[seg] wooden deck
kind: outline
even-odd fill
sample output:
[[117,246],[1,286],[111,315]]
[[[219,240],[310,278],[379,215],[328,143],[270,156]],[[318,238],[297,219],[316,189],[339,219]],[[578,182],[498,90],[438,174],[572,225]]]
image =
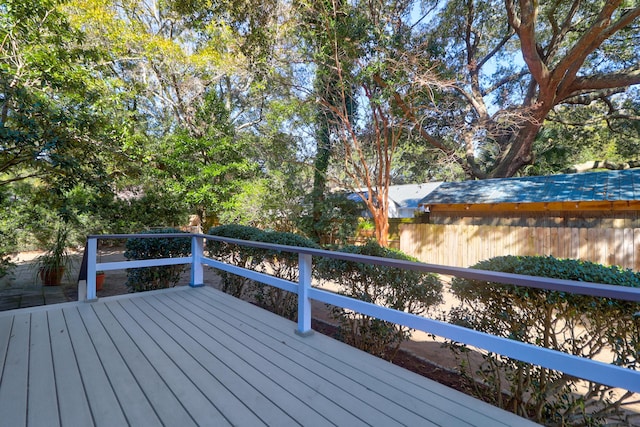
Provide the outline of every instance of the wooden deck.
[[179,426],[278,426],[367,425],[390,426],[526,426],[532,423],[317,333],[307,337],[296,336],[294,323],[210,288],[189,288],[185,287],[102,299],[94,303],[69,303],[0,313],[0,426]]

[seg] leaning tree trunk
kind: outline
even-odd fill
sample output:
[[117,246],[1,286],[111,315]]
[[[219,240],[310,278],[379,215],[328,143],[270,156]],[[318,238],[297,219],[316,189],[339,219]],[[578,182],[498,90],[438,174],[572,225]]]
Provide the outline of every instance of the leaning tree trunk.
[[513,177],[522,167],[532,164],[536,160],[532,150],[534,142],[542,126],[546,113],[539,118],[533,118],[528,122],[511,134],[506,145],[508,147],[506,152],[499,160],[495,168],[488,173],[488,178],[498,178]]

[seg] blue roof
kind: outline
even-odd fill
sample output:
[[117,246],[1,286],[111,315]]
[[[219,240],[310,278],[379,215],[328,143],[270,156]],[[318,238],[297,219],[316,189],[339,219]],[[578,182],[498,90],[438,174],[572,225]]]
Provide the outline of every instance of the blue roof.
[[627,169],[629,170],[541,176],[495,179],[458,182],[445,182],[420,201],[420,205],[451,204],[475,204],[560,202],[607,201],[625,201],[640,200],[640,169]]
[[[418,203],[428,194],[438,187],[442,182],[427,182],[429,183],[416,184],[394,185],[389,186],[388,193],[389,199],[395,203],[398,207],[409,208],[413,207],[418,208]],[[347,195],[347,199],[357,202],[362,202],[361,194],[366,198],[368,195],[368,189],[362,189],[357,192],[351,193]]]
[[417,184],[393,185],[389,187],[389,197],[398,207],[405,208],[418,208],[420,201],[427,195],[438,187],[442,182],[427,182],[429,183]]

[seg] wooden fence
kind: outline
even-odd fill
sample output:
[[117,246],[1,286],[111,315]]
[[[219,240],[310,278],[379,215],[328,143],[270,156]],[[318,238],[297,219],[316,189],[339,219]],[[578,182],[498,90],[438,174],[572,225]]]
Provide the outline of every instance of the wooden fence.
[[422,262],[462,267],[469,267],[482,260],[503,255],[552,255],[559,258],[569,258],[586,260],[607,265],[618,265],[640,272],[640,228],[583,228],[535,227],[423,224],[400,224],[400,250],[417,258]]

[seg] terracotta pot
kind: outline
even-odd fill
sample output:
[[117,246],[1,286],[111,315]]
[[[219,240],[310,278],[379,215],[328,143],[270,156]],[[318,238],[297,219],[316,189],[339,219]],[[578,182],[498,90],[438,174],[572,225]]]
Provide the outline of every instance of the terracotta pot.
[[102,273],[97,273],[96,276],[96,291],[102,290],[105,278],[105,274],[104,272]]
[[51,286],[60,285],[64,274],[65,268],[63,267],[58,267],[57,269],[53,268],[41,268],[39,272],[42,283],[46,286]]

